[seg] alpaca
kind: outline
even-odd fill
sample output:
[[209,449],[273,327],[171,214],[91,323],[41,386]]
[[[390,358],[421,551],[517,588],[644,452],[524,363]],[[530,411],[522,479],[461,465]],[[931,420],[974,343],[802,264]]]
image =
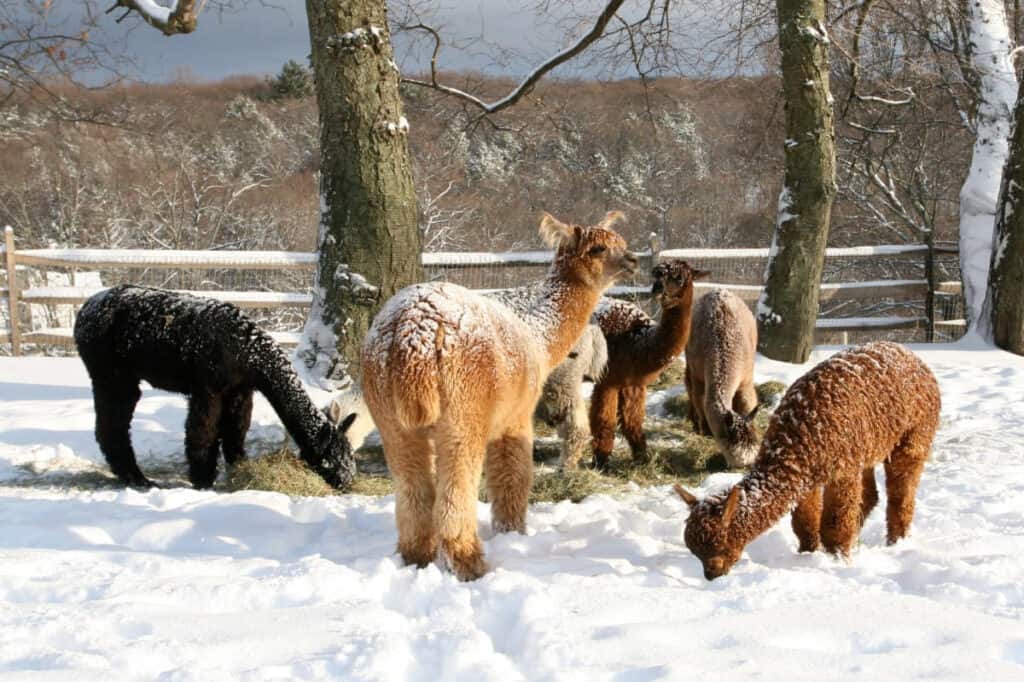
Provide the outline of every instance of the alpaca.
[[217,475],[220,448],[228,465],[245,458],[244,439],[250,423],[253,391],[258,390],[269,400],[299,448],[301,458],[327,482],[338,489],[348,487],[356,468],[345,433],[356,415],[349,415],[336,429],[311,402],[282,351],[268,334],[260,329],[234,305],[164,290],[125,284],[95,294],[85,302],[75,321],[74,337],[81,358],[91,378],[96,415],[96,439],[113,473],[127,485],[145,488],[154,485],[139,469],[130,439],[130,422],[141,393],[138,385],[143,379],[156,388],[189,395],[185,448],[190,481],[197,488],[211,488]]
[[652,294],[661,306],[660,320],[655,322],[636,306],[623,301],[604,300],[594,315],[607,341],[608,359],[606,374],[596,383],[591,399],[589,418],[593,438],[594,466],[601,469],[607,468],[614,443],[616,418],[630,446],[635,461],[646,461],[646,440],[643,431],[647,388],[686,346],[690,332],[694,282],[709,277],[709,272],[691,268],[684,260],[673,260],[657,265],[652,272],[654,279]]
[[557,249],[552,269],[527,314],[519,318],[510,307],[451,283],[420,284],[405,288],[388,301],[376,317],[364,341],[362,357],[363,395],[380,433],[386,460],[395,482],[398,549],[406,563],[423,566],[433,561],[439,552],[460,580],[474,580],[488,571],[477,532],[476,503],[480,473],[485,471],[494,532],[525,531],[528,496],[532,481],[532,414],[548,373],[565,358],[581,334],[602,292],[622,275],[634,273],[638,261],[611,226],[624,216],[612,211],[595,227],[565,225],[545,213],[539,232]]
[[366,439],[375,428],[373,421],[359,388],[353,388],[333,394],[323,411],[332,424],[340,425],[346,417],[354,419],[351,426],[345,433],[347,439],[353,451],[357,450],[362,447]]
[[607,345],[599,327],[590,323],[566,359],[553,370],[546,381],[534,415],[557,430],[562,443],[559,467],[564,470],[576,468],[590,440],[590,434],[586,404],[581,385],[585,381],[597,382],[603,374],[607,361]]
[[937,380],[925,364],[905,347],[891,342],[874,342],[836,354],[813,368],[790,387],[773,416],[752,469],[729,493],[699,501],[679,485],[675,490],[691,508],[684,535],[686,546],[701,560],[708,581],[726,574],[739,558],[745,546],[792,509],[792,527],[798,539],[800,552],[815,551],[821,543],[827,552],[848,558],[864,521],[879,500],[873,466],[884,462],[887,497],[887,542],[891,545],[906,535],[913,516],[916,489],[936,430],[941,406]]
[[724,289],[716,289],[701,297],[694,306],[691,336],[686,346],[685,382],[690,406],[690,417],[696,434],[712,435],[723,452],[730,467],[745,467],[750,465],[757,453],[758,437],[753,425],[758,406],[753,374],[757,340],[756,322],[747,305],[738,297]]

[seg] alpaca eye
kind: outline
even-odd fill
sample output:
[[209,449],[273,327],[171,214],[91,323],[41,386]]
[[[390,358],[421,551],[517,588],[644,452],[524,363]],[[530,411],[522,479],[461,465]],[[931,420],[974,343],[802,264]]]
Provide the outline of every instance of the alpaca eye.
[[602,245],[595,245],[589,249],[588,253],[592,256],[597,256],[606,251],[606,247]]

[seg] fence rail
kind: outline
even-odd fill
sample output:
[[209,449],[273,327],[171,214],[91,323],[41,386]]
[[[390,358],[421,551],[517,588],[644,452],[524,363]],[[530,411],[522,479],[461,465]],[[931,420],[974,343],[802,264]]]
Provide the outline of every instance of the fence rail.
[[[105,271],[120,280],[129,280],[120,271],[166,272],[180,278],[186,272],[195,272],[203,287],[168,287],[179,291],[229,302],[247,309],[294,310],[293,320],[313,303],[307,279],[303,285],[292,283],[299,291],[222,287],[223,278],[203,279],[204,272],[241,271],[295,273],[297,278],[316,269],[316,253],[273,251],[217,251],[94,249],[14,249],[14,232],[7,227],[2,252],[8,284],[0,289],[0,294],[7,302],[7,331],[0,323],[0,344],[10,344],[12,353],[19,354],[23,344],[72,346],[71,327],[66,324],[22,327],[23,309],[38,306],[77,306],[105,287],[97,283],[76,285],[73,274],[85,271]],[[423,253],[422,266],[436,278],[461,279],[466,286],[483,291],[515,286],[534,278],[553,261],[551,250],[508,253]],[[942,281],[930,286],[928,279],[897,277],[859,281],[826,282],[820,285],[820,302],[863,305],[882,300],[895,302],[926,299],[931,293],[952,298],[960,296],[960,281]],[[816,327],[824,333],[918,329],[939,329],[953,333],[964,326],[963,319],[930,319],[914,310],[914,314],[831,317],[820,317]],[[957,254],[955,249],[922,245],[884,245],[826,249],[826,261],[841,261],[848,266],[834,268],[840,275],[848,274],[849,263],[875,259],[874,263]],[[651,249],[639,254],[649,262],[679,257],[695,262],[718,262],[723,278],[729,261],[741,264],[747,280],[758,279],[749,271],[769,257],[769,249],[659,249],[653,244]],[[697,295],[712,288],[726,288],[752,306],[764,291],[761,284],[722,282],[696,284]],[[69,285],[19,285],[18,272],[66,270]],[[478,278],[460,277],[456,274],[504,269],[523,270],[518,276],[506,273],[496,287],[493,281],[482,287]],[[610,295],[643,300],[650,297],[650,286],[625,285],[612,288]],[[299,333],[277,329],[271,332],[282,345],[296,345]]]

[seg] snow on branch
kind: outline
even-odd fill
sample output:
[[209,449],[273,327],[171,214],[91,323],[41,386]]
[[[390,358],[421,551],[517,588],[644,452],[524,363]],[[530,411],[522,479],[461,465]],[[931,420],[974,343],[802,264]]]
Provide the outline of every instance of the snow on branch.
[[540,80],[549,72],[578,55],[593,43],[600,39],[608,25],[625,0],[610,0],[598,16],[592,28],[575,43],[538,66],[517,86],[509,93],[500,99],[490,103],[462,90],[439,83],[437,77],[437,58],[441,45],[440,37],[436,29],[421,23],[407,28],[429,32],[434,40],[434,47],[431,59],[431,77],[429,81],[407,78],[402,78],[402,82],[430,88],[461,99],[480,109],[486,114],[492,114],[512,106],[531,91]]
[[116,20],[118,24],[133,12],[137,13],[144,21],[169,36],[177,34],[192,33],[197,27],[197,15],[206,0],[199,0],[200,8],[196,9],[196,0],[170,0],[170,5],[163,5],[153,0],[116,0],[115,4],[105,12],[109,14],[120,8],[125,8],[125,13]]

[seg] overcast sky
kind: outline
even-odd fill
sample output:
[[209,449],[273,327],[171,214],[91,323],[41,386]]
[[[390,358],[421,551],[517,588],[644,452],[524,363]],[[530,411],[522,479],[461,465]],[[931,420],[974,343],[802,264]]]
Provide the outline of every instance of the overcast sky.
[[[218,79],[229,75],[276,73],[288,58],[303,61],[310,52],[304,0],[272,0],[277,8],[261,6],[257,1],[234,13],[222,14],[206,9],[200,16],[199,28],[194,34],[166,37],[144,24],[131,27],[129,20],[118,26],[107,16],[108,35],[127,35],[125,44],[119,47],[135,57],[144,80],[168,80],[185,71],[203,79]],[[540,21],[528,10],[529,2],[525,0],[441,0],[439,12],[432,19],[445,29],[444,35],[464,38],[481,35],[491,44],[469,51],[449,49],[442,54],[443,67],[456,70],[471,69],[517,75],[529,72],[535,61],[560,50],[565,34],[553,26],[551,20]],[[399,54],[406,54],[402,71],[412,72],[426,64],[411,57],[397,37]],[[495,45],[516,49],[520,56],[503,59],[500,65],[494,64]]]

